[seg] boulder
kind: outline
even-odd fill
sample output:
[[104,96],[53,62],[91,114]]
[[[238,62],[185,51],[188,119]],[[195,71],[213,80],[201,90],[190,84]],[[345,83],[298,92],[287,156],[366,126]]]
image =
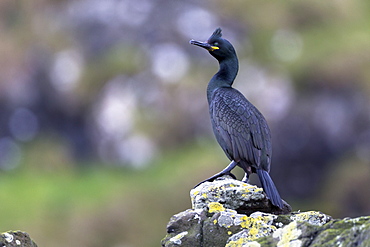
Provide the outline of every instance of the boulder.
[[9,231],[1,234],[0,241],[0,246],[3,247],[37,247],[37,246],[32,240],[29,235],[25,232],[19,231]]
[[192,208],[172,216],[167,226],[167,234],[161,243],[163,247],[173,247],[177,246],[190,247],[256,247],[283,246],[289,247],[308,246],[313,247],[330,246],[370,246],[370,216],[356,218],[334,219],[330,216],[318,211],[298,212],[291,212],[291,208],[285,201],[283,209],[276,208],[269,201],[261,188],[238,181],[226,176],[211,182],[205,182],[190,192],[192,204]]

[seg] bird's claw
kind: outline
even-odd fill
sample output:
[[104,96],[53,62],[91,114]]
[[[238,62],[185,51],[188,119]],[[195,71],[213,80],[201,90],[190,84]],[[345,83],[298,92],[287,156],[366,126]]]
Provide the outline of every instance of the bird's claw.
[[218,178],[223,176],[228,175],[230,176],[234,179],[236,179],[236,176],[230,172],[226,173],[220,173],[216,174],[211,177],[207,179],[202,181],[193,187],[195,188],[199,186],[201,184],[205,182],[212,182]]

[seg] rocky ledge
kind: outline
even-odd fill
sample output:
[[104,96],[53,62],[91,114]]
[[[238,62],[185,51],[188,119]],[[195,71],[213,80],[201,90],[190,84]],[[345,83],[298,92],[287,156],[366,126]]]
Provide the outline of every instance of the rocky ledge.
[[216,247],[267,247],[272,246],[291,247],[308,246],[313,247],[351,246],[366,247],[370,246],[370,216],[355,218],[335,219],[323,213],[317,211],[301,212],[291,212],[291,208],[285,201],[283,209],[276,208],[269,201],[261,188],[235,180],[229,177],[223,177],[211,182],[205,182],[190,192],[192,208],[172,216],[167,226],[167,235],[162,241],[162,246],[169,247],[181,246],[186,247],[205,247],[209,246]]

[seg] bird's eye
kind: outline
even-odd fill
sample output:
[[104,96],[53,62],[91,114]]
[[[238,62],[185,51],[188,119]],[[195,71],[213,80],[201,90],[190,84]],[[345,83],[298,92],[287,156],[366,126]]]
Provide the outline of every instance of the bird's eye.
[[218,47],[219,45],[219,43],[218,42],[214,42],[213,45]]

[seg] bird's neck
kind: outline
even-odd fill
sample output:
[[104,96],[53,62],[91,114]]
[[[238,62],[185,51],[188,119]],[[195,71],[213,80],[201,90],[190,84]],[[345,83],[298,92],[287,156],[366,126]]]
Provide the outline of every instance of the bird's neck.
[[207,95],[208,101],[210,104],[211,100],[213,91],[218,88],[223,87],[231,87],[235,79],[238,72],[238,60],[236,56],[235,57],[220,61],[219,64],[219,71],[213,76],[208,85],[207,90]]

